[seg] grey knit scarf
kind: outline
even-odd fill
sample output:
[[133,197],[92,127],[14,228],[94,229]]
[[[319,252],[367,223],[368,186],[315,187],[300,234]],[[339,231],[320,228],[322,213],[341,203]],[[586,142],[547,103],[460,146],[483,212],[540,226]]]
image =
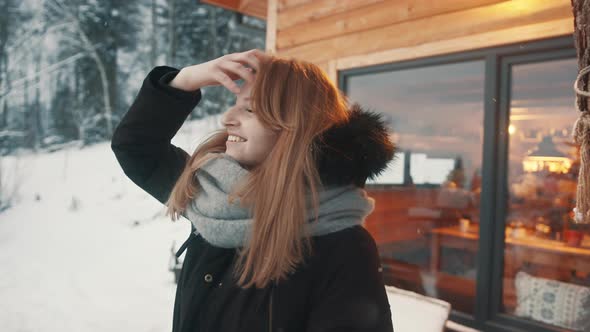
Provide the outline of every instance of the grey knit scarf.
[[[250,172],[244,168],[234,159],[224,153],[220,154],[207,162],[194,174],[200,185],[198,196],[186,208],[185,215],[194,225],[196,234],[200,233],[205,240],[215,246],[225,248],[235,248],[242,247],[247,243],[252,222],[252,211],[239,206],[240,200],[236,199],[230,204],[228,200],[229,194],[240,179]],[[311,236],[319,236],[339,231],[353,226],[362,224],[366,216],[374,210],[374,200],[366,195],[366,191],[353,185],[325,187],[323,191],[318,191],[319,202],[318,221],[315,223],[315,217],[311,203],[311,194],[307,192],[307,230]]]

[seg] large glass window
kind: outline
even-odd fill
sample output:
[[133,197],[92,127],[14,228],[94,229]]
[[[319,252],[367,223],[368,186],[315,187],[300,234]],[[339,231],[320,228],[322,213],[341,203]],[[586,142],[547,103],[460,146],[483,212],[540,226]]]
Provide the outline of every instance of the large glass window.
[[382,114],[393,133],[393,140],[399,149],[395,159],[384,173],[367,186],[370,195],[376,199],[376,209],[366,222],[366,226],[377,242],[383,265],[386,283],[449,301],[455,309],[469,313],[474,311],[476,268],[475,255],[478,245],[479,201],[481,189],[481,178],[483,135],[484,61],[470,61],[466,62],[351,76],[347,81],[347,94],[350,99]]
[[376,209],[365,224],[377,242],[382,261],[385,283],[449,301],[454,309],[453,320],[485,330],[590,331],[590,225],[577,225],[572,222],[581,152],[572,139],[573,126],[579,114],[575,111],[572,85],[579,70],[570,38],[563,37],[524,44],[510,45],[429,59],[342,72],[341,84],[349,98],[383,115],[393,133],[391,138],[399,147],[395,159],[381,176],[368,182],[367,189],[376,202]]
[[588,331],[590,327],[590,239],[577,227],[571,223],[575,197],[577,173],[579,168],[579,151],[572,144],[571,134],[572,126],[578,115],[574,109],[574,98],[572,83],[577,73],[577,62],[574,58],[526,64],[512,65],[511,70],[511,84],[508,168],[508,198],[505,235],[503,294],[503,311],[516,316],[576,331]]

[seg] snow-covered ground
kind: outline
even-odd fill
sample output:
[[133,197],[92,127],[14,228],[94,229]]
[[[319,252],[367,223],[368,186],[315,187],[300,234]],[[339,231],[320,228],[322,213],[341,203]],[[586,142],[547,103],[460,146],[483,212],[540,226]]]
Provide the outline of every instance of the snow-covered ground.
[[[82,149],[72,148],[52,153],[36,154],[2,158],[2,181],[6,187],[18,182],[18,196],[14,206],[0,214],[0,332],[47,331],[102,331],[170,331],[175,288],[174,277],[168,268],[173,241],[179,247],[189,234],[189,221],[183,220],[174,223],[164,216],[164,206],[128,180],[120,168],[110,148],[110,141]],[[206,134],[218,127],[218,117],[212,117],[207,120],[187,122],[172,142],[190,152]]]

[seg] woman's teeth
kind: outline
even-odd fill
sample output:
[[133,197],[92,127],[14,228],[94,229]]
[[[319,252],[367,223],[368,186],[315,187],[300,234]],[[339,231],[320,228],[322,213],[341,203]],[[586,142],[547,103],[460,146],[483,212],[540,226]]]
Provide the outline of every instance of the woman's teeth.
[[229,135],[228,137],[228,141],[235,142],[245,142],[246,140],[240,137],[232,135]]

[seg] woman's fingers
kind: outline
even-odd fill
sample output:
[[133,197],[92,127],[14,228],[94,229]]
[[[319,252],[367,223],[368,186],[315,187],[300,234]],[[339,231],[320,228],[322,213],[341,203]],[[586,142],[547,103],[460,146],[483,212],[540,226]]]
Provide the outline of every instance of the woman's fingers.
[[254,70],[258,71],[260,66],[260,61],[256,54],[261,51],[254,49],[253,50],[237,53],[232,54],[231,60],[234,61],[238,62],[245,66],[247,66],[254,69]]
[[[186,67],[182,69],[177,77],[174,81],[177,87],[181,88],[188,91],[192,91],[206,86],[219,85],[223,85],[229,90],[235,93],[239,93],[240,88],[234,80],[243,79],[249,82],[253,82],[255,78],[255,74],[259,71],[261,64],[272,57],[257,48],[244,52],[227,54],[207,62]],[[180,81],[179,77],[183,78]]]
[[238,74],[240,76],[247,81],[252,82],[255,80],[254,73],[255,72],[251,71],[251,68],[246,67],[239,63],[234,62],[235,66],[232,66],[234,70],[234,73]]
[[265,53],[257,49],[254,49],[243,52],[229,54],[218,59],[216,66],[219,73],[217,77],[218,82],[234,93],[239,93],[240,87],[233,81],[240,79],[250,82],[254,81],[256,72],[259,70],[261,62],[269,58]]
[[271,55],[261,50],[257,49],[253,49],[249,51],[247,52],[249,52],[257,58],[258,62],[263,62],[269,60],[271,57]]
[[247,81],[252,82],[254,81],[254,73],[250,70],[241,64],[237,62],[225,62],[220,64],[223,70],[232,80],[236,80],[242,78]]
[[229,90],[235,94],[239,93],[240,89],[238,85],[234,81],[232,78],[222,71],[220,69],[217,74],[217,81],[220,83]]
[[270,59],[270,55],[269,55],[258,49],[254,49],[247,51],[233,54],[232,60],[242,63],[244,65],[254,69],[257,72],[260,68],[260,63],[266,61]]

